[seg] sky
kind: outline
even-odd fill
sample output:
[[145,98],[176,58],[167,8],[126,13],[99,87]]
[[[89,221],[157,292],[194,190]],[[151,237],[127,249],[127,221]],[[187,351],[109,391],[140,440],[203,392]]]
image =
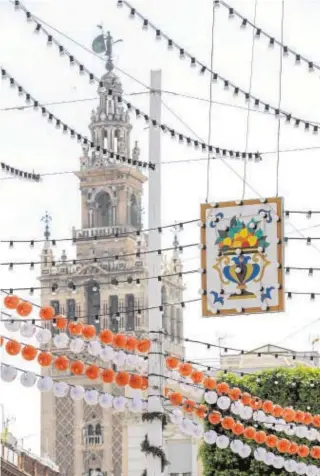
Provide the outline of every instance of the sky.
[[[102,23],[116,39],[122,39],[115,49],[115,65],[127,74],[119,73],[128,100],[145,112],[149,111],[148,85],[151,69],[162,69],[162,89],[176,94],[163,93],[162,122],[188,135],[208,142],[209,93],[210,75],[199,76],[197,68],[191,69],[187,60],[180,60],[178,51],[167,51],[166,41],[156,41],[152,31],[143,32],[140,20],[129,20],[127,8],[117,9],[115,0],[94,0],[83,2],[55,0],[27,1],[23,3],[34,14],[88,48],[98,33],[97,25]],[[70,237],[73,226],[80,228],[80,197],[77,178],[71,173],[79,168],[80,145],[58,131],[33,109],[6,110],[26,104],[4,80],[0,85],[0,159],[16,168],[46,174],[40,184],[0,175],[0,239],[38,239],[44,234],[41,219],[47,209],[52,218],[51,238]],[[67,58],[61,58],[55,47],[47,48],[45,36],[33,34],[34,26],[26,22],[23,12],[14,12],[12,2],[0,0],[0,64],[41,103],[80,100],[76,103],[47,106],[61,119],[84,135],[88,134],[91,110],[97,105],[97,86],[89,84],[88,77],[79,75],[77,69],[69,66]],[[225,336],[224,344],[248,350],[270,342],[299,350],[311,349],[311,338],[320,334],[320,310],[318,300],[311,302],[309,296],[294,296],[286,305],[285,313],[203,319],[198,303],[187,305],[185,311],[185,336],[216,343],[219,336]],[[248,127],[246,105],[243,98],[236,98],[219,83],[212,88],[211,143],[229,149],[245,150],[247,134],[249,151],[267,152],[260,163],[248,163],[245,198],[274,196],[277,189],[277,119],[255,110],[250,113]],[[205,155],[162,135],[162,224],[199,218],[200,203],[206,200],[207,164]],[[310,148],[315,149],[280,153],[278,187],[286,210],[320,210],[319,181],[319,137],[287,125],[281,121],[280,150]],[[137,1],[133,4],[141,13],[201,61],[210,65],[212,0]],[[215,15],[213,67],[219,73],[243,88],[249,88],[252,45],[252,29],[241,30],[239,18],[229,20],[227,11],[221,7]],[[281,106],[294,116],[320,123],[319,73],[308,73],[306,65],[295,66],[293,57],[283,58]],[[10,426],[18,438],[25,438],[24,445],[37,453],[39,447],[39,395],[36,389],[25,389],[17,382],[10,384],[0,383],[0,402],[4,407],[6,417],[15,417]],[[284,43],[317,62],[319,58],[319,4],[312,0],[285,0]],[[278,105],[280,52],[278,48],[269,50],[266,39],[255,40],[252,74],[252,93],[270,104]],[[210,161],[209,185],[209,201],[239,200],[242,196],[244,163],[237,160]],[[320,267],[320,243],[309,246],[301,241],[289,243],[285,250],[285,266]],[[281,0],[257,0],[256,24],[279,39],[281,28]],[[286,236],[320,236],[320,216],[315,214],[308,220],[305,215],[291,215],[285,222]],[[0,267],[1,288],[36,286],[39,269],[31,272],[28,267],[16,267],[12,272]],[[307,272],[294,271],[285,279],[286,290],[314,292],[319,288],[320,271],[309,277]],[[90,70],[100,77],[105,71],[103,61],[57,34],[52,34]],[[41,244],[32,250],[26,245],[16,245],[13,250],[0,243],[1,261],[37,260],[41,251]],[[139,140],[142,159],[148,161],[148,129],[143,120],[132,117],[132,142]],[[185,278],[185,300],[199,298],[200,276],[196,274]],[[215,363],[218,355],[200,346],[188,345],[187,356],[191,359],[210,359]],[[199,251],[196,247],[183,252],[184,270],[194,270],[200,268]],[[232,6],[252,20],[254,10],[254,0],[232,0]],[[182,245],[199,241],[199,227],[188,224],[180,237]],[[7,358],[2,350],[1,359],[21,367],[35,368],[17,358]],[[75,249],[66,243],[55,250],[57,257],[66,248],[69,257],[74,257]],[[172,233],[163,233],[163,244],[168,247],[172,241]],[[189,99],[178,95],[188,95],[203,99]],[[144,204],[147,208],[147,185]]]

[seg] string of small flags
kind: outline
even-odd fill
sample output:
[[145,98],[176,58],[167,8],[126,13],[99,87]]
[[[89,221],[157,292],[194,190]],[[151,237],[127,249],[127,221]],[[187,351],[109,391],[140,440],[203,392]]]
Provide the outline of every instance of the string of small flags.
[[[201,75],[208,73],[210,74],[214,83],[220,81],[223,85],[225,90],[232,90],[235,97],[241,95],[242,95],[247,103],[252,103],[255,108],[263,107],[265,112],[274,114],[277,119],[280,116],[284,116],[286,123],[298,128],[303,125],[306,132],[311,131],[315,134],[318,134],[319,127],[316,123],[316,121],[308,121],[297,117],[291,113],[280,108],[272,105],[264,101],[241,88],[228,79],[213,70],[208,66],[201,62],[183,47],[173,40],[145,17],[131,4],[125,0],[117,0],[118,7],[126,6],[130,10],[129,18],[133,19],[137,17],[142,21],[142,28],[147,31],[149,27],[155,32],[155,39],[159,41],[163,38],[167,41],[168,50],[176,49],[179,53],[180,59],[184,60],[187,56],[190,61],[190,66],[193,68],[198,67]],[[263,156],[263,152],[259,154]]]
[[65,123],[55,115],[47,108],[45,107],[20,85],[8,72],[4,67],[0,66],[2,79],[8,79],[12,88],[16,87],[18,91],[18,95],[24,95],[27,103],[33,102],[34,110],[41,111],[42,117],[47,117],[50,124],[55,123],[55,128],[61,130],[63,134],[69,133],[71,139],[77,139],[77,141],[89,147],[104,156],[104,157],[118,162],[140,167],[147,167],[151,170],[155,170],[155,164],[134,159],[115,153],[114,151],[103,148],[93,142],[89,139],[78,132]]
[[[230,158],[255,160],[257,162],[262,161],[260,152],[246,152],[234,150],[229,150],[225,148],[204,143],[196,139],[193,139],[178,131],[158,121],[142,111],[126,100],[111,89],[107,90],[109,96],[126,105],[129,112],[134,111],[137,118],[143,117],[147,123],[154,127],[159,127],[164,134],[168,132],[172,139],[178,139],[179,144],[185,144],[189,146],[193,146],[196,150],[208,151],[222,157]],[[27,21],[33,21],[36,25],[35,33],[43,32],[47,37],[47,45],[51,47],[54,43],[57,46],[61,56],[66,55],[69,59],[69,66],[78,65],[80,75],[87,74],[91,83],[95,82],[99,84],[99,88],[105,90],[103,81],[97,77],[78,60],[55,38],[48,32],[44,26],[19,0],[14,0],[15,10],[21,9],[25,12]]]
[[36,182],[38,182],[42,179],[40,174],[35,174],[33,171],[32,173],[28,172],[12,167],[9,165],[1,161],[0,166],[1,166],[1,170],[19,178],[21,178]]
[[276,45],[280,47],[283,53],[283,56],[287,57],[291,54],[295,59],[295,64],[300,65],[303,61],[308,67],[308,71],[312,72],[316,69],[320,71],[320,65],[315,63],[305,56],[300,53],[289,47],[273,36],[268,33],[264,30],[249,20],[245,17],[223,0],[214,0],[214,4],[217,9],[221,5],[228,10],[228,15],[229,19],[233,19],[235,16],[241,20],[240,28],[244,29],[248,26],[252,27],[255,32],[255,39],[259,39],[263,37],[268,40],[268,46],[272,49]]

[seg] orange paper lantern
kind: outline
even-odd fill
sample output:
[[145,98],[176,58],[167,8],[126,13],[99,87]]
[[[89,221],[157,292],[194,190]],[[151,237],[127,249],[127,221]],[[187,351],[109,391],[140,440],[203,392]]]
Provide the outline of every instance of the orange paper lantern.
[[138,375],[131,375],[129,381],[129,386],[133,389],[141,389],[142,381],[142,377]]
[[230,399],[234,401],[238,400],[241,396],[242,393],[240,389],[235,387],[235,388],[230,389],[228,394],[229,394]]
[[191,375],[191,377],[192,381],[196,384],[200,384],[203,381],[204,377],[204,373],[200,371],[194,370]]
[[125,345],[125,349],[130,352],[134,352],[136,348],[137,343],[137,339],[133,336],[129,336],[128,338],[127,336],[127,340]]
[[109,329],[105,329],[101,331],[99,335],[99,339],[102,343],[107,345],[112,343],[113,339],[113,335],[112,331],[108,330]]
[[196,408],[195,412],[196,416],[202,419],[204,419],[206,415],[208,409],[207,408],[205,405],[200,405]]
[[52,320],[55,315],[55,309],[51,306],[45,306],[41,308],[39,312],[39,315],[42,320]]
[[213,425],[216,425],[220,423],[221,419],[221,414],[218,412],[214,412],[216,411],[212,412],[211,412],[208,417],[209,422]]
[[39,365],[43,367],[47,367],[51,365],[53,358],[52,354],[48,352],[44,351],[40,351],[42,352],[39,352],[37,360],[38,360]]
[[21,354],[24,359],[28,361],[31,361],[35,359],[37,355],[37,349],[33,346],[31,345],[27,345],[22,348]]
[[69,368],[69,364],[70,364],[69,360],[66,356],[62,355],[60,356],[59,356],[55,359],[54,364],[55,368],[60,371],[65,371]]
[[192,365],[188,363],[181,363],[179,366],[178,370],[181,375],[185,377],[190,376],[193,370]]
[[75,375],[82,375],[84,372],[84,367],[85,367],[83,362],[78,360],[71,362],[70,367],[71,372]]
[[251,398],[252,398],[250,394],[248,392],[244,392],[242,395],[241,400],[244,405],[249,405],[250,403]]
[[299,446],[298,447],[297,453],[300,457],[304,458],[308,456],[309,456],[310,451],[307,445],[301,445]]
[[67,320],[64,316],[60,315],[58,316],[56,316],[56,325],[57,329],[62,330],[66,329],[67,325]]
[[123,371],[116,373],[116,377],[115,380],[117,385],[121,387],[128,385],[130,377],[128,373],[124,371]]
[[115,376],[115,372],[111,368],[109,369],[103,369],[100,374],[102,379],[104,383],[112,383],[114,380]]
[[141,353],[146,353],[150,350],[151,346],[151,342],[148,339],[144,339],[137,342],[137,351]]
[[262,410],[266,413],[272,413],[273,409],[273,403],[269,400],[267,400],[263,402],[262,406]]
[[127,337],[123,334],[115,334],[113,338],[113,343],[114,347],[119,348],[125,348],[127,340]]
[[224,417],[222,420],[221,424],[224,429],[228,430],[232,430],[235,424],[235,422],[233,418],[231,417]]
[[68,328],[71,335],[77,336],[82,334],[83,325],[81,323],[75,322],[69,322]]
[[26,301],[20,301],[17,306],[16,309],[17,314],[21,316],[22,317],[27,317],[32,311],[32,304]]
[[166,356],[166,365],[168,369],[172,370],[178,367],[179,363],[179,359],[176,357],[172,356],[168,356],[167,358]]
[[221,382],[217,384],[217,392],[220,394],[228,394],[229,390],[229,385],[225,382]]
[[203,384],[204,388],[208,390],[213,390],[215,389],[217,384],[215,379],[210,377],[208,377],[204,379]]
[[181,405],[183,401],[183,395],[177,392],[174,392],[170,394],[169,399],[172,405],[177,406]]
[[262,444],[266,442],[266,437],[267,437],[265,432],[263,431],[258,431],[255,436],[254,439],[258,444]]
[[85,375],[89,378],[87,379],[93,380],[97,379],[99,377],[100,371],[99,367],[98,367],[95,365],[91,365],[87,367],[85,371]]
[[244,437],[250,440],[253,440],[255,437],[256,436],[256,432],[255,428],[251,427],[247,427],[246,429],[245,427],[244,434],[243,432]]
[[275,448],[277,446],[278,438],[274,435],[268,435],[266,439],[266,443],[269,448]]
[[20,343],[14,340],[8,340],[8,341],[5,346],[6,351],[9,355],[14,356],[18,354],[19,354],[21,347]]
[[93,339],[96,335],[96,328],[92,325],[84,325],[82,329],[82,334],[84,338],[88,340]]
[[288,453],[290,448],[290,441],[286,439],[280,439],[277,443],[277,448],[280,453]]
[[243,434],[244,430],[244,425],[242,423],[236,422],[233,428],[232,427],[232,431],[235,435],[239,436]]
[[17,296],[13,295],[9,295],[4,298],[4,306],[9,309],[16,309],[20,301],[20,300]]

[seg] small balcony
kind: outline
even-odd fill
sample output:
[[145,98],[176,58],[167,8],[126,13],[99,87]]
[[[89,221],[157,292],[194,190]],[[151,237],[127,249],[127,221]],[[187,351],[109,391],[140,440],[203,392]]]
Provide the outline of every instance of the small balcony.
[[108,226],[110,227],[105,227],[85,228],[77,230],[74,228],[72,231],[73,239],[80,241],[85,241],[92,238],[97,237],[97,239],[107,237],[111,235],[119,235],[119,237],[127,234],[136,233],[136,228],[128,226]]
[[86,447],[91,446],[95,446],[104,444],[103,443],[103,435],[86,435],[84,438],[84,444]]

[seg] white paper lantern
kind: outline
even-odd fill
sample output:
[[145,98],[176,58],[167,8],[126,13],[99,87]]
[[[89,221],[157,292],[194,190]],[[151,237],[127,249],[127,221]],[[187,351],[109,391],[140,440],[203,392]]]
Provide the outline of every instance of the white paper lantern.
[[275,455],[271,452],[267,452],[264,457],[264,460],[263,460],[266,465],[271,466],[272,466],[274,461]]
[[250,456],[251,452],[252,451],[250,446],[246,444],[245,443],[239,451],[238,454],[239,454],[241,458],[248,458]]
[[180,409],[176,408],[170,413],[170,418],[173,424],[180,425],[183,420],[183,413]]
[[62,381],[58,381],[60,382],[55,382],[53,386],[53,392],[56,397],[62,398],[67,396],[69,389],[69,385],[66,383]]
[[119,352],[115,352],[113,358],[113,363],[118,367],[123,367],[124,364],[126,359],[126,354],[122,351],[117,351]]
[[100,394],[99,399],[99,405],[103,408],[110,408],[112,407],[113,399],[112,395],[111,395],[107,393],[103,393],[105,394]]
[[72,353],[77,354],[81,353],[84,350],[85,346],[85,342],[80,338],[75,338],[71,340],[69,348]]
[[296,469],[296,473],[299,475],[305,475],[307,471],[307,465],[305,463],[301,462],[300,461],[297,465]]
[[306,426],[302,425],[298,425],[297,427],[296,425],[295,432],[296,436],[298,436],[300,438],[305,438],[308,432],[308,430]]
[[258,461],[264,461],[264,459],[267,453],[267,450],[265,448],[259,447],[254,452],[254,458]]
[[30,338],[31,336],[32,338],[36,331],[36,327],[29,322],[23,322],[21,325],[20,330],[20,334],[24,337]]
[[14,381],[17,376],[17,369],[14,367],[7,365],[1,365],[1,379],[6,382],[10,383],[10,382]]
[[215,404],[217,402],[218,396],[216,392],[214,391],[208,391],[204,393],[204,398],[206,402],[206,403],[211,404]]
[[53,386],[53,382],[52,378],[48,376],[43,376],[45,377],[42,377],[38,380],[37,385],[38,389],[42,392],[47,392],[51,391]]
[[35,385],[36,381],[36,374],[32,372],[23,372],[20,377],[20,381],[23,386],[27,388],[29,388]]
[[217,401],[217,405],[220,409],[225,410],[229,408],[231,404],[231,402],[230,398],[225,396],[220,396]]
[[99,397],[99,393],[98,391],[93,389],[94,390],[86,390],[84,395],[84,399],[87,404],[90,405],[96,405],[98,402]]
[[262,423],[266,422],[267,418],[266,414],[261,410],[258,410],[258,411],[254,413],[254,419],[259,422]]
[[140,398],[132,398],[134,399],[130,400],[129,399],[128,406],[129,411],[133,412],[134,413],[138,413],[142,412],[142,399]]
[[61,333],[54,336],[53,342],[56,348],[60,349],[68,347],[69,342],[69,338],[67,334],[65,333]]
[[[240,448],[237,442],[241,440],[232,440],[230,444],[230,448],[233,453],[237,454],[240,449]],[[243,446],[242,442],[240,442],[242,445]]]
[[118,396],[113,398],[113,408],[117,411],[124,411],[126,403],[126,398],[123,396]]
[[85,390],[83,386],[77,385],[73,387],[71,387],[70,394],[71,398],[75,401],[78,401],[83,399],[84,398]]
[[193,431],[194,425],[192,421],[188,419],[183,419],[181,423],[180,424],[180,430],[184,433],[191,436],[192,434],[193,436]]
[[289,425],[286,425],[282,427],[282,430],[281,429],[277,431],[283,431],[284,431],[284,432],[287,436],[291,436],[295,435],[296,428]]
[[229,439],[227,436],[223,435],[219,435],[216,440],[216,446],[221,449],[226,449],[229,445],[230,440]]
[[293,459],[288,459],[287,461],[286,459],[284,466],[285,470],[289,472],[290,473],[292,473],[296,471],[297,465],[296,461],[292,460]]
[[107,346],[101,348],[100,356],[101,360],[105,362],[109,362],[113,360],[114,355],[114,351],[111,347]]
[[247,406],[244,406],[240,411],[240,416],[242,419],[247,420],[252,418],[253,412],[252,408]]
[[309,465],[307,468],[306,475],[309,476],[317,476],[318,470],[317,472],[317,468],[313,465]]
[[195,424],[193,430],[193,436],[198,439],[202,437],[204,433],[203,426],[199,424]]
[[282,456],[275,456],[274,459],[273,464],[274,468],[279,469],[283,468],[285,460]]
[[310,441],[314,441],[318,439],[318,431],[316,429],[312,428],[310,428],[306,436],[306,438]]
[[21,323],[20,321],[16,320],[12,322],[8,320],[6,320],[5,319],[4,324],[5,329],[9,331],[10,332],[16,332],[20,329]]
[[204,433],[204,440],[207,444],[212,445],[215,443],[218,435],[217,434],[214,430],[210,430]]
[[48,329],[39,329],[37,333],[36,334],[36,340],[41,344],[45,344],[49,343],[52,337],[52,334],[50,330]]
[[89,354],[93,356],[99,356],[101,351],[101,345],[99,341],[95,340],[89,342],[87,348]]
[[131,370],[135,369],[137,365],[136,366],[137,359],[136,361],[136,356],[132,354],[127,354],[125,360],[125,364],[124,364],[126,369]]

